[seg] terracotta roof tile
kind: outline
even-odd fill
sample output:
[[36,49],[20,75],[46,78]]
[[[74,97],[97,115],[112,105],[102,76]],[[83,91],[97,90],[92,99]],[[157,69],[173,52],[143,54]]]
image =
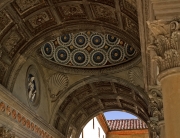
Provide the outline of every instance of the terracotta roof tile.
[[113,129],[113,131],[120,130],[134,130],[141,129],[145,129],[149,128],[147,126],[142,120],[138,119],[127,119],[123,120],[107,120],[107,125],[108,123],[109,128],[112,132]]

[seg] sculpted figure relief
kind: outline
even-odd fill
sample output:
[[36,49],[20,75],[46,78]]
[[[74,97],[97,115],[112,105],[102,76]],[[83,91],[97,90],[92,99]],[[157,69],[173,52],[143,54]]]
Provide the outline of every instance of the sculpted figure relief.
[[32,102],[34,102],[34,100],[36,96],[37,91],[36,90],[35,77],[31,74],[29,74],[28,81],[28,92],[29,100]]

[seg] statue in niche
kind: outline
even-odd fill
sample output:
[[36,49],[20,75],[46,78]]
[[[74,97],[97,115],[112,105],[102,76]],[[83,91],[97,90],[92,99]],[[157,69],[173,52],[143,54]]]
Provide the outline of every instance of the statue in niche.
[[34,102],[36,95],[37,91],[36,90],[35,77],[31,74],[29,74],[28,79],[28,97],[31,102]]

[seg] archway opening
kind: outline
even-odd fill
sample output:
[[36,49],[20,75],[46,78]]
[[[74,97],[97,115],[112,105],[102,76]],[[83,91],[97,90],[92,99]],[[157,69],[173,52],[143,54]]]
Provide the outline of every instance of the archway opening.
[[146,124],[146,123],[136,116],[130,113],[128,113],[124,111],[106,111],[108,112],[101,113],[94,117],[86,124],[82,130],[81,134],[80,134],[79,138],[91,138],[89,137],[98,138],[130,138],[134,137],[143,138],[149,138],[149,134],[147,125]]
[[69,138],[72,134],[73,138],[79,138],[83,128],[92,118],[102,113],[109,111],[126,111],[140,117],[143,121],[147,123],[149,119],[148,108],[148,101],[147,94],[143,92],[143,91],[121,79],[118,80],[111,78],[108,81],[106,77],[97,78],[93,77],[93,79],[85,80],[82,85],[77,84],[74,88],[70,89],[69,92],[66,92],[67,95],[65,97],[61,97],[61,102],[60,100],[58,111],[55,117],[55,127],[66,136]]

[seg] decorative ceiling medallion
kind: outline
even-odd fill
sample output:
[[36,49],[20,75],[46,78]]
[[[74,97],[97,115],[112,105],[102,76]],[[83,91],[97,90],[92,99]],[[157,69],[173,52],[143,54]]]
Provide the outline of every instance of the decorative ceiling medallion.
[[64,35],[60,37],[59,36],[59,41],[61,45],[68,46],[71,44],[72,40],[72,35],[70,34],[66,34]]
[[95,33],[94,35],[94,32],[91,36],[91,41],[90,42],[92,47],[96,49],[101,48],[103,47],[105,43],[104,42],[104,36],[100,34]]
[[76,66],[87,66],[88,62],[89,62],[88,53],[86,50],[79,51],[81,50],[77,49],[73,51],[72,54],[72,58],[71,56],[72,62],[72,64]]
[[78,48],[83,48],[87,46],[88,40],[88,36],[84,33],[79,33],[75,35],[74,40],[74,45]]
[[109,60],[112,64],[115,63],[117,63],[122,62],[125,56],[124,49],[120,46],[114,46],[116,47],[111,47],[108,52]]
[[70,56],[70,52],[69,49],[65,47],[60,47],[60,46],[56,48],[55,52],[55,56],[54,57],[56,62],[60,63],[61,64],[67,64],[70,59],[69,54]]
[[107,61],[106,52],[104,50],[100,49],[101,50],[96,50],[92,51],[90,57],[91,57],[91,61],[90,59],[92,65],[95,66],[101,66],[105,65]]
[[106,42],[110,45],[113,46],[117,44],[119,40],[118,38],[110,35],[106,35],[105,38]]
[[123,64],[137,57],[138,56],[137,52],[133,47],[123,40],[114,36],[112,36],[108,34],[101,34],[101,33],[86,31],[88,32],[84,32],[67,34],[60,36],[56,39],[46,43],[41,47],[41,53],[44,58],[58,64],[65,66],[81,68],[96,68],[107,67],[115,65]]
[[41,50],[44,57],[52,59],[51,58],[53,57],[54,49],[54,45],[53,47],[52,43],[46,43],[42,48]]
[[126,55],[130,57],[134,56],[136,52],[134,48],[132,46],[128,45],[125,46],[125,51]]

